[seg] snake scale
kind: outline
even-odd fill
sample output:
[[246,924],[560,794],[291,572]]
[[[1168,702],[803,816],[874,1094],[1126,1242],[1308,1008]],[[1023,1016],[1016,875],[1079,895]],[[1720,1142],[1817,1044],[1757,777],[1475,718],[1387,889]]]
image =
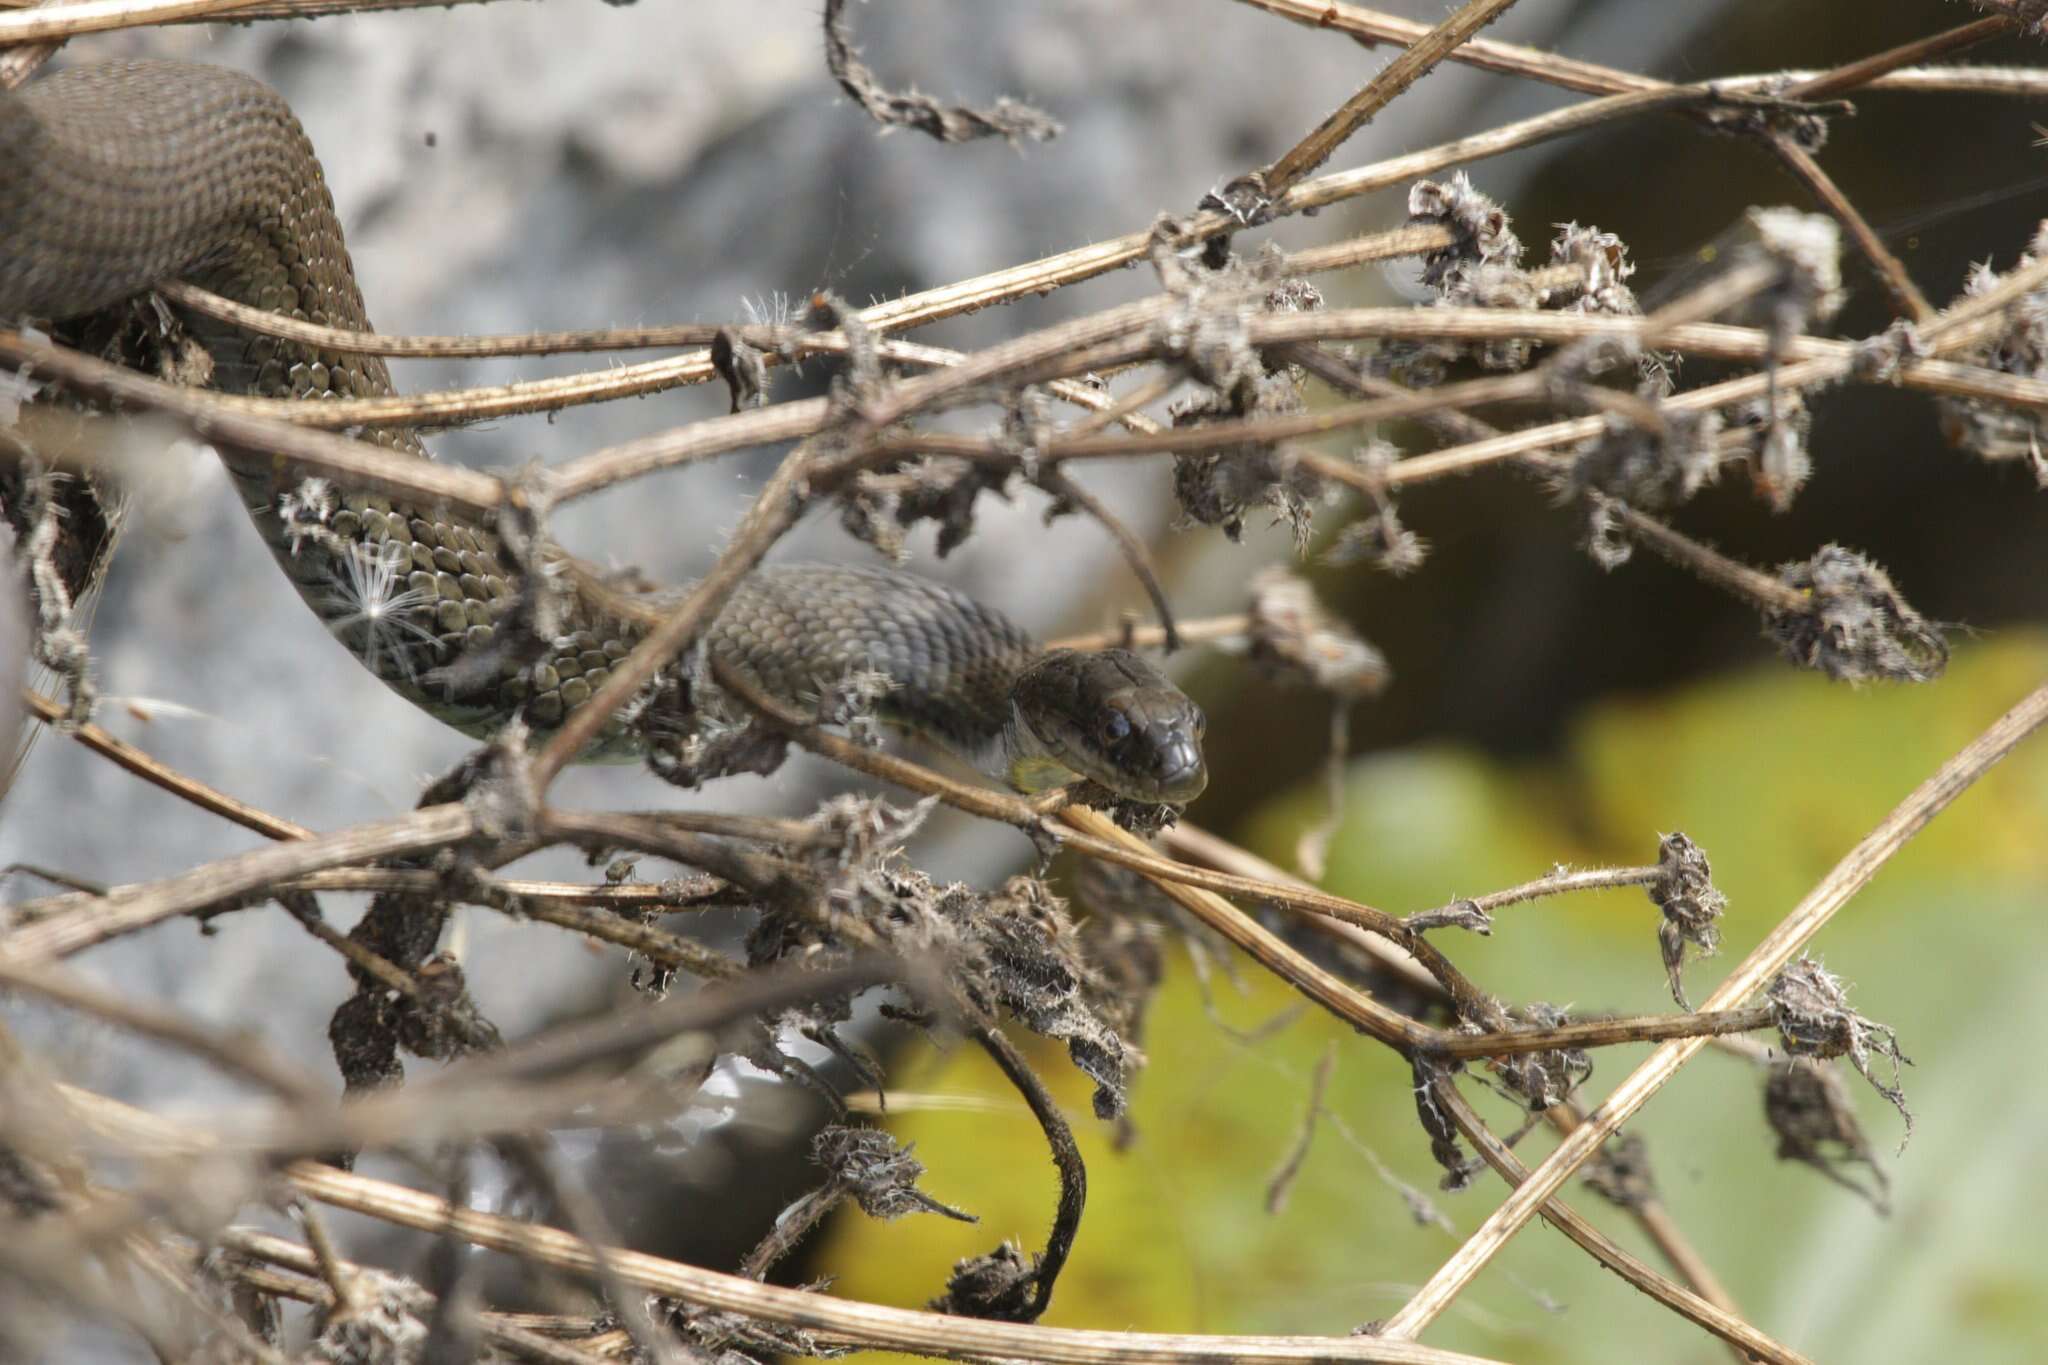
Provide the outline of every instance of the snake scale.
[[[332,199],[309,141],[282,97],[258,81],[224,69],[173,62],[119,62],[70,69],[0,97],[0,321],[56,323],[59,337],[79,341],[159,281],[183,279],[240,302],[340,329],[370,329]],[[877,713],[1022,788],[1085,775],[1129,800],[1186,802],[1205,787],[1200,711],[1146,661],[1126,651],[1045,651],[1017,624],[960,592],[891,569],[796,565],[761,568],[744,580],[707,635],[708,650],[786,700],[802,702],[856,672],[887,676]],[[277,461],[229,455],[229,469],[275,559],[333,635],[396,691],[467,733],[481,736],[516,715],[547,731],[590,696],[639,638],[639,629],[578,600],[542,657],[498,664],[451,691],[449,664],[479,656],[517,597],[517,572],[492,530],[437,509],[341,489],[312,492]],[[258,335],[189,312],[178,321],[212,358],[211,383],[222,391],[313,400],[391,393],[385,362]],[[368,440],[426,459],[416,432],[397,428],[371,431]],[[636,741],[617,724],[600,744],[613,758]]]

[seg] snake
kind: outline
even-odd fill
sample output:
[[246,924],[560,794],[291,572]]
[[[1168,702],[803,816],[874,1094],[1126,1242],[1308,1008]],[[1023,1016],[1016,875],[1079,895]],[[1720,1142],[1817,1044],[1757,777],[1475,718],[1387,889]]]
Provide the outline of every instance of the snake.
[[[256,79],[224,68],[168,60],[83,64],[0,95],[0,323],[45,325],[62,341],[105,349],[109,331],[169,312],[210,359],[210,385],[224,392],[313,401],[393,393],[384,360],[259,334],[173,306],[150,292],[158,283],[179,279],[248,305],[334,328],[372,330],[334,205],[312,145],[283,96]],[[1184,804],[1206,788],[1202,710],[1149,661],[1128,649],[1048,650],[1007,616],[955,589],[888,566],[765,564],[743,578],[703,637],[707,653],[785,702],[809,704],[850,678],[871,680],[876,718],[951,752],[1020,791],[1086,778],[1126,801]],[[279,458],[225,450],[221,456],[273,558],[334,638],[397,693],[468,735],[486,736],[515,719],[548,733],[593,695],[646,629],[578,595],[540,651],[489,650],[520,598],[521,572],[492,525],[432,505],[304,481]],[[649,726],[613,720],[583,757],[616,759],[645,749]],[[407,456],[430,459],[417,431],[396,426],[363,437]]]

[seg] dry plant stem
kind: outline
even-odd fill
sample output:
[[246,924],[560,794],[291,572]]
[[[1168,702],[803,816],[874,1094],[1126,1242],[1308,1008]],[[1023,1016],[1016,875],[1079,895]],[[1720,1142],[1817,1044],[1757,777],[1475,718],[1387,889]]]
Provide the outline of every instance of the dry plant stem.
[[[1742,1318],[1677,1285],[1611,1241],[1561,1199],[1551,1197],[1539,1209],[1547,1221],[1632,1286],[1755,1359],[1782,1365],[1809,1365],[1806,1358],[1761,1333]],[[1505,1144],[1491,1132],[1448,1075],[1439,1075],[1431,1082],[1435,1098],[1470,1143],[1511,1186],[1518,1186],[1528,1178],[1528,1170]]]
[[[1220,893],[1243,895],[1353,924],[1387,935],[1413,954],[1454,999],[1484,1011],[1488,999],[1439,952],[1387,913],[1309,888],[1209,871],[1161,858],[1106,817],[1086,808],[1068,807],[1056,817],[1068,828],[1055,832],[1067,848],[1135,870],[1172,895],[1198,888],[1208,894],[1193,911],[1262,963],[1365,1032],[1405,1051],[1451,1036],[1390,1009],[1319,968],[1221,898]],[[862,772],[942,800],[968,813],[1009,823],[1031,834],[1046,830],[1046,811],[1030,801],[954,780],[899,757],[865,747],[819,727],[734,672],[719,669],[718,683],[782,728],[802,747]]]
[[[1232,874],[1304,889],[1315,889],[1311,883],[1207,831],[1183,822],[1161,832],[1160,840],[1164,848],[1176,856]],[[1388,937],[1323,916],[1314,916],[1309,923],[1319,931],[1347,941],[1362,949],[1413,990],[1448,1004],[1450,994],[1416,959]]]
[[[303,20],[344,14],[381,12],[430,7],[448,9],[458,6],[486,2],[482,0],[243,0],[228,19],[218,19],[210,13],[179,14],[148,20],[156,25],[223,22],[244,23],[256,20]],[[0,10],[21,5],[27,0],[0,0]]]
[[0,46],[70,37],[81,34],[157,24],[180,19],[202,19],[248,6],[253,0],[83,0],[79,3],[0,14]]
[[1563,871],[1516,886],[1474,897],[1460,898],[1432,911],[1420,912],[1425,916],[1439,914],[1457,907],[1470,907],[1484,914],[1519,903],[1546,897],[1588,890],[1609,889],[1650,884],[1662,874],[1658,867],[1643,867]]
[[1914,283],[1902,263],[1845,194],[1823,170],[1813,156],[1784,133],[1774,132],[1767,137],[1767,145],[1831,216],[1841,224],[1859,250],[1871,264],[1893,302],[1897,314],[1925,323],[1935,312]]
[[377,982],[398,997],[411,1001],[419,1001],[424,993],[411,974],[365,945],[342,933],[326,922],[311,894],[278,890],[275,897],[291,918],[312,937],[335,952],[370,979]]
[[148,754],[92,724],[67,725],[69,709],[35,692],[23,691],[24,702],[32,715],[130,772],[189,803],[273,839],[303,839],[313,837],[313,831],[263,811],[174,770]]
[[[1140,625],[1132,621],[1122,627],[1086,634],[1067,636],[1048,642],[1046,648],[1088,651],[1117,647],[1133,649],[1163,649],[1168,647],[1164,627]],[[1243,638],[1250,626],[1250,617],[1242,613],[1175,623],[1175,630],[1181,645],[1209,644]]]
[[[813,354],[844,355],[850,347],[842,331],[819,332],[788,325],[683,324],[492,335],[395,335],[324,326],[240,303],[182,281],[160,282],[155,290],[173,303],[250,331],[343,352],[405,358],[491,357],[708,345],[726,331],[760,350],[769,365]],[[879,338],[871,343],[882,360],[933,369],[960,364],[966,355],[952,349]],[[678,384],[702,383],[715,375],[707,350],[684,358],[675,376]],[[1109,406],[1106,397],[1083,386],[1061,382],[1052,391],[1063,400],[1097,411]],[[1110,420],[1123,420],[1127,414],[1115,414]]]
[[[1735,1300],[1705,1260],[1689,1243],[1666,1207],[1654,1191],[1628,1201],[1625,1209],[1694,1292],[1733,1318],[1743,1317]],[[1584,1111],[1575,1099],[1547,1110],[1544,1117],[1560,1135],[1568,1135],[1586,1120]],[[1761,1048],[1744,1035],[1720,1035],[1708,1041],[1717,1048],[1731,1043]]]
[[1614,499],[1601,499],[1606,508],[1632,537],[1675,565],[1686,570],[1711,585],[1725,590],[1767,613],[1784,614],[1804,611],[1810,604],[1810,594],[1782,583],[1778,579],[1723,555],[1679,533],[1661,521]]
[[1325,1098],[1338,1053],[1337,1041],[1331,1040],[1326,1046],[1311,1077],[1307,1100],[1300,1128],[1279,1166],[1266,1185],[1265,1208],[1268,1215],[1276,1215],[1283,1210],[1292,1187],[1306,1159],[1318,1124],[1325,1112]]
[[[1590,95],[1659,88],[1663,82],[1634,73],[1519,45],[1475,38],[1452,53],[1449,60],[1498,73],[1521,76]],[[2036,96],[2048,92],[2048,74],[2029,68],[1938,68],[1903,70],[1886,67],[1875,77],[1859,77],[1853,84],[1808,91],[1796,85],[1784,93],[1791,97],[1815,97],[1856,87],[1921,92],[1999,93]],[[1238,0],[1244,4],[1311,27],[1343,32],[1374,42],[1413,43],[1429,31],[1428,25],[1339,0]],[[1728,78],[1723,84],[1739,90],[1761,89],[1786,79],[1817,82],[1886,57],[1889,53],[1826,72],[1793,72]]]
[[[684,382],[680,367],[703,363],[686,357],[559,379],[413,397],[336,400],[312,404],[284,400],[216,398],[223,410],[280,415],[296,423],[316,426],[439,425],[548,409],[571,403],[648,393]],[[1461,163],[1499,154],[1613,119],[1655,110],[1741,101],[1721,83],[1673,86],[1597,99],[1430,149],[1302,183],[1275,201],[1275,213],[1285,215],[1322,207]],[[864,311],[861,319],[873,328],[892,330],[1085,279],[1141,258],[1152,245],[1149,229]],[[1180,225],[1189,241],[1202,241],[1241,226],[1233,215],[1211,212],[1196,215]],[[10,358],[8,335],[0,332],[0,358]]]
[[595,813],[544,808],[536,814],[535,826],[544,837],[594,849],[631,848],[701,868],[731,883],[769,897],[805,894],[802,879],[781,859],[681,830],[662,820],[619,813]]
[[[59,958],[176,915],[260,893],[279,882],[319,870],[432,850],[461,842],[477,832],[473,815],[458,803],[424,808],[394,819],[360,825],[308,839],[288,842],[221,860],[157,881],[116,888],[103,897],[60,897],[57,910],[0,937],[0,965],[23,967]],[[22,909],[35,914],[43,908],[32,902]]]
[[[652,925],[580,908],[578,902],[659,911],[684,909],[688,900],[716,895],[725,883],[704,876],[685,886],[647,885],[600,886],[502,879],[478,873],[479,886],[494,894],[476,902],[525,918],[557,925],[640,953],[661,964],[701,975],[723,975],[730,963],[700,945]],[[277,841],[315,838],[313,831],[272,816],[192,779],[92,725],[69,728],[72,737],[155,785]],[[271,888],[280,895],[327,890],[404,891],[448,894],[447,880],[428,870],[388,868],[339,868],[287,880]],[[295,916],[308,931],[402,994],[417,995],[417,986],[401,970],[314,918]],[[756,837],[802,839],[815,833],[800,822],[772,821],[749,827]],[[54,725],[63,719],[63,708],[36,693],[25,696],[32,713]],[[669,813],[667,820],[699,824],[686,813]],[[711,819],[710,824],[731,833],[728,819]]]
[[258,1039],[211,1030],[177,1013],[148,1006],[128,996],[115,995],[54,964],[42,961],[29,970],[0,963],[0,989],[35,996],[205,1058],[226,1072],[257,1084],[288,1103],[317,1103],[325,1096]]
[[[0,49],[0,89],[17,89],[63,45],[64,40],[60,38],[36,42],[25,42]],[[42,5],[47,6],[65,3],[65,0],[39,0]]]
[[[1923,321],[1933,312],[1899,261],[1809,153],[1782,132],[1770,131],[1764,139],[1767,145],[1847,232],[1871,263],[1901,314]],[[2005,25],[1995,19],[1966,25],[1960,29],[1839,68],[1779,93],[1786,100],[1799,100],[1856,88],[1929,53],[1951,51],[1991,36]],[[1601,69],[1572,63],[1582,81],[1557,80],[1578,89],[1601,88],[1605,94],[1675,88],[1626,73],[1603,73],[1596,88],[1583,83],[1585,76]],[[1465,10],[1434,30],[1394,39],[1411,45],[1382,75],[1393,72],[1406,60],[1428,51],[1430,64],[1454,53],[1440,47],[1443,30],[1465,14]],[[1553,81],[1565,66],[1555,58],[1536,63],[1522,73]],[[1336,6],[1328,6],[1318,22],[1334,27]]]
[[[1902,846],[1984,773],[2048,720],[2048,683],[2029,694],[1913,792],[1842,860],[1725,979],[1702,1006],[1705,1012],[1737,1008],[1791,962],[1805,946]],[[1384,1326],[1389,1336],[1411,1337],[1426,1327],[1582,1164],[1706,1043],[1701,1037],[1664,1043],[1608,1096],[1581,1128],[1571,1134]]]
[[1422,1049],[1430,1055],[1467,1059],[1495,1057],[1565,1048],[1583,1048],[1747,1032],[1770,1027],[1776,1018],[1770,1006],[1754,1006],[1742,1009],[1702,1011],[1694,1013],[1607,1018],[1550,1028],[1513,1029],[1454,1036],[1446,1042]]
[[990,1020],[970,1015],[967,1029],[1025,1101],[1046,1138],[1059,1179],[1059,1193],[1054,1220],[1044,1250],[1033,1259],[1033,1300],[1029,1311],[1032,1321],[1041,1316],[1049,1305],[1058,1276],[1070,1254],[1084,1211],[1087,1188],[1086,1168],[1071,1131],[1054,1098],[1007,1037]]
[[353,488],[434,502],[481,516],[494,516],[508,492],[497,478],[456,467],[439,464],[284,421],[249,415],[218,394],[160,381],[16,331],[0,330],[0,360],[90,398],[171,413],[202,439],[267,458],[274,455],[287,459],[303,472],[324,476]]
[[1992,16],[1897,46],[1794,83],[1782,92],[1785,97],[1800,100],[1820,99],[1865,87],[1881,76],[1898,69],[1953,54],[2008,33],[2016,26],[2011,18]]
[[[694,350],[686,355],[541,380],[310,404],[294,400],[221,396],[220,401],[238,411],[314,427],[340,428],[401,425],[442,426],[651,394],[716,378],[708,351]],[[863,323],[876,331],[900,330],[1005,301],[1025,292],[1043,292],[1050,284],[1015,289],[1011,271],[872,306],[860,314]],[[315,335],[357,345],[366,337],[413,352],[452,342],[475,350],[471,339],[438,337],[400,338],[319,328],[252,309],[179,285],[178,297],[207,299],[206,310],[261,332],[304,338]],[[1434,249],[1445,244],[1444,228],[1400,228],[1305,253],[1301,270],[1332,269]],[[938,370],[960,365],[970,359],[957,351],[880,340],[882,356]],[[798,333],[805,349],[843,354],[847,344],[842,332]],[[1056,384],[1056,392],[1087,407],[1097,404],[1084,390]],[[980,287],[999,278],[1007,287],[991,293]],[[743,337],[758,336],[764,329],[736,327]],[[533,338],[481,339],[531,341],[552,334],[534,334]]]
[[1510,7],[1516,0],[1469,0],[1461,7],[1402,51],[1361,89],[1298,144],[1258,174],[1262,190],[1268,195],[1281,195],[1328,160],[1335,150],[1378,112]]
[[1124,523],[1109,506],[1076,482],[1062,470],[1055,466],[1042,469],[1037,480],[1040,487],[1056,499],[1073,504],[1095,519],[1115,540],[1128,565],[1152,601],[1165,651],[1171,653],[1179,650],[1183,642],[1175,620],[1170,599],[1160,581],[1147,543]]
[[707,629],[734,589],[756,566],[777,538],[794,524],[801,509],[804,479],[814,458],[806,445],[791,452],[763,487],[713,568],[691,588],[683,601],[612,670],[606,682],[584,704],[576,708],[533,758],[532,777],[535,792],[544,792],[561,769],[587,749],[610,718]]
[[1068,838],[1069,845],[1134,869],[1195,916],[1318,1005],[1375,1038],[1406,1053],[1447,1035],[1390,1009],[1302,955],[1210,889],[1192,883],[1203,878],[1185,876],[1180,865],[1155,858],[1141,841],[1095,810],[1074,807],[1059,816],[1075,833]]
[[[291,1298],[306,1303],[325,1314],[338,1302],[330,1283],[314,1278],[319,1264],[312,1251],[288,1240],[238,1225],[224,1229],[215,1240],[214,1246],[270,1266],[285,1266],[300,1273],[288,1274],[233,1259],[220,1266],[220,1273],[234,1277],[269,1295]],[[546,1365],[614,1365],[608,1359],[533,1331],[521,1321],[532,1315],[479,1312],[478,1321],[486,1338],[522,1359]],[[335,1264],[347,1275],[361,1275],[366,1268],[342,1259]],[[422,1300],[432,1297],[421,1289]]]
[[[481,883],[497,894],[536,902],[611,907],[621,913],[672,913],[725,906],[728,887],[718,879],[704,875],[667,881],[612,884],[543,881],[490,876]],[[450,891],[445,879],[430,870],[399,868],[342,868],[307,875],[279,885],[279,891],[404,891],[430,893]]]
[[[1221,1360],[1264,1362],[1352,1360],[1469,1365],[1478,1358],[1366,1337],[1237,1337],[1084,1331],[1006,1323],[857,1303],[713,1272],[622,1249],[608,1251],[615,1272],[629,1285],[715,1309],[835,1334],[864,1345],[956,1359],[998,1356],[1088,1365]],[[472,1209],[456,1208],[433,1196],[305,1161],[287,1167],[285,1179],[303,1195],[395,1224],[435,1232],[446,1230],[474,1244],[581,1275],[595,1269],[587,1246],[569,1234]]]

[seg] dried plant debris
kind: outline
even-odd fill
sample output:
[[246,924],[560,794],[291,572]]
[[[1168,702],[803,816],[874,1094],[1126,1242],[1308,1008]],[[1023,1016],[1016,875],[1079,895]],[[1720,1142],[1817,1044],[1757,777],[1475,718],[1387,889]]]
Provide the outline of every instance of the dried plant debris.
[[[1589,491],[1620,500],[1651,514],[1680,506],[1715,481],[1723,458],[1721,440],[1723,420],[1719,412],[1664,412],[1661,430],[1648,430],[1620,414],[1607,414],[1600,435],[1579,445],[1560,488],[1560,502],[1586,505],[1589,515],[1598,519],[1601,508],[1586,497]],[[1607,542],[1589,531],[1589,544],[1603,568],[1614,569],[1630,557],[1628,540],[1622,537],[1611,551],[1602,551]]]
[[1322,605],[1309,581],[1277,566],[1262,571],[1253,581],[1245,648],[1251,661],[1269,678],[1307,686],[1344,700],[1376,696],[1391,682],[1391,670],[1384,656]]
[[1580,226],[1576,221],[1557,225],[1558,234],[1550,244],[1552,270],[1568,270],[1577,276],[1571,283],[1546,290],[1545,304],[1572,313],[1626,316],[1641,315],[1640,303],[1626,282],[1637,270],[1629,259],[1627,246],[1617,235],[1592,225]]
[[1647,1144],[1638,1134],[1617,1134],[1606,1142],[1583,1169],[1582,1180],[1587,1187],[1618,1207],[1641,1208],[1655,1201],[1658,1196]]
[[1450,228],[1455,235],[1453,243],[1423,257],[1422,282],[1448,295],[1466,288],[1471,275],[1485,267],[1519,267],[1524,249],[1505,210],[1494,200],[1476,189],[1464,171],[1455,172],[1447,181],[1420,180],[1411,187],[1408,199],[1410,225],[1440,225]]
[[823,13],[827,66],[846,93],[884,129],[904,126],[943,142],[955,143],[1000,136],[1014,146],[1026,140],[1042,142],[1057,138],[1063,130],[1057,119],[1029,104],[1004,96],[986,110],[965,105],[950,105],[914,91],[893,91],[885,88],[872,70],[859,60],[845,12],[847,0],[827,0]]
[[1834,680],[1858,683],[1874,680],[1925,682],[1940,676],[1948,660],[1948,646],[1942,631],[1906,603],[1883,570],[1862,555],[1830,543],[1808,560],[1782,566],[1779,581],[1808,595],[1800,609],[1768,614],[1765,629],[1794,664],[1822,671]]
[[1768,261],[1779,271],[1773,284],[1754,300],[1777,347],[1833,317],[1843,302],[1840,229],[1835,220],[1827,215],[1779,207],[1749,209],[1746,222],[1756,238],[1746,255]]
[[[1086,960],[1064,903],[1035,878],[1013,877],[997,892],[985,893],[961,884],[938,885],[891,851],[880,851],[827,882],[822,917],[800,906],[768,906],[747,941],[751,967],[798,959],[811,966],[832,965],[856,947],[875,945],[933,964],[976,1011],[1005,1013],[1034,1033],[1064,1043],[1074,1064],[1097,1083],[1093,1104],[1099,1117],[1114,1118],[1124,1111],[1128,1075],[1143,1059],[1124,1041],[1102,1003],[1112,992]],[[850,1015],[850,1000],[822,1002],[784,1017],[821,1040]]]
[[[1938,400],[1944,434],[1952,445],[1988,461],[2025,461],[2040,487],[2048,489],[2048,409],[2016,407],[1980,399],[1945,398]],[[2048,286],[2025,292],[2003,309],[2004,330],[1980,345],[1957,353],[1953,358],[2029,379],[2048,380]],[[1964,286],[1964,298],[1980,297],[1998,287],[2005,279],[1985,262],[1972,267]],[[2025,269],[2048,257],[2048,222],[2044,222],[2014,270]]]
[[1395,502],[1377,481],[1400,457],[1399,449],[1387,441],[1375,440],[1355,452],[1353,462],[1376,480],[1368,493],[1374,511],[1342,528],[1322,556],[1324,564],[1345,566],[1362,561],[1399,578],[1420,567],[1428,554],[1428,542],[1401,523]]
[[1801,394],[1778,391],[1727,410],[1727,434],[1746,443],[1756,490],[1776,512],[1785,512],[1812,473],[1810,446],[1812,415]]
[[1438,1083],[1450,1084],[1449,1074],[1442,1063],[1417,1057],[1413,1062],[1413,1089],[1419,1122],[1429,1139],[1432,1157],[1445,1172],[1439,1183],[1441,1189],[1451,1193],[1467,1188],[1486,1167],[1481,1158],[1467,1155],[1461,1145],[1456,1125],[1438,1103],[1435,1088]]
[[417,1314],[426,1310],[425,1295],[408,1281],[371,1270],[358,1270],[349,1277],[356,1302],[333,1311],[303,1358],[308,1361],[331,1362],[335,1365],[408,1365],[420,1359],[430,1330]]
[[[1271,363],[1250,344],[1246,323],[1254,314],[1310,311],[1322,307],[1321,295],[1309,281],[1283,274],[1280,257],[1269,250],[1249,258],[1231,256],[1216,270],[1185,258],[1166,222],[1157,227],[1153,257],[1164,285],[1179,303],[1158,326],[1157,339],[1162,358],[1177,364],[1199,388],[1169,409],[1174,427],[1184,429],[1222,422],[1290,417],[1306,410],[1301,373],[1292,366]],[[1243,440],[1174,455],[1174,490],[1185,523],[1218,526],[1234,541],[1241,537],[1245,518],[1263,508],[1290,526],[1299,550],[1306,547],[1314,510],[1327,492],[1323,479],[1300,467],[1285,444]]]
[[912,1213],[928,1212],[965,1222],[977,1221],[975,1216],[938,1201],[915,1187],[925,1168],[913,1157],[914,1146],[903,1146],[887,1133],[875,1128],[832,1125],[821,1130],[812,1141],[812,1158],[829,1173],[830,1179],[870,1217],[890,1221]]
[[1036,1257],[1027,1257],[1016,1243],[1006,1240],[990,1253],[958,1261],[949,1279],[946,1293],[930,1302],[931,1311],[1001,1321],[1030,1322],[1037,1317],[1038,1270]]
[[[1566,1101],[1593,1072],[1591,1056],[1585,1049],[1567,1048],[1515,1054],[1486,1062],[1508,1092],[1534,1115]],[[1556,1029],[1572,1022],[1572,1017],[1563,1009],[1539,1001],[1509,1011],[1512,1022],[1540,1029]],[[1469,1021],[1460,1025],[1461,1030],[1475,1033],[1485,1031]]]
[[1691,1009],[1683,988],[1682,969],[1688,944],[1704,956],[1717,951],[1720,941],[1719,920],[1726,909],[1726,897],[1712,885],[1710,865],[1704,852],[1683,833],[1674,832],[1661,839],[1657,878],[1646,887],[1649,897],[1662,914],[1658,929],[1659,943],[1673,999],[1683,1009]]
[[[1765,994],[1776,1012],[1776,1023],[1786,1050],[1794,1056],[1827,1059],[1846,1056],[1872,1087],[1898,1110],[1906,1127],[1900,1150],[1910,1138],[1914,1119],[1899,1083],[1901,1066],[1912,1063],[1901,1051],[1894,1031],[1849,1009],[1846,985],[1812,958],[1803,957],[1775,977]],[[1890,1059],[1890,1082],[1880,1081],[1873,1071],[1872,1054]]]
[[882,469],[858,473],[837,497],[843,528],[897,563],[907,558],[906,531],[927,520],[938,527],[937,554],[943,559],[974,532],[976,501],[984,491],[1008,501],[1008,484],[1015,472],[1012,466],[946,458],[919,458]]
[[[1796,1058],[1770,1066],[1764,1092],[1765,1117],[1778,1139],[1777,1158],[1800,1161],[1868,1201],[1881,1214],[1889,1215],[1890,1181],[1863,1133],[1841,1075],[1822,1063]],[[1861,1165],[1869,1171],[1871,1184],[1860,1183],[1848,1172],[1851,1165]]]

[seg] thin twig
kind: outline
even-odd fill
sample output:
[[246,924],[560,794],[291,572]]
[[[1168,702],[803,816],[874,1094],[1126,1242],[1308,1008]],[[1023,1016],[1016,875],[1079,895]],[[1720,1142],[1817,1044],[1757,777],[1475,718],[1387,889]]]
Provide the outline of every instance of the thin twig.
[[[1763,1334],[1746,1321],[1667,1279],[1613,1243],[1560,1199],[1553,1197],[1541,1204],[1540,1213],[1551,1224],[1633,1286],[1756,1359],[1787,1365],[1809,1365],[1805,1357]],[[1437,1104],[1450,1115],[1464,1136],[1511,1186],[1520,1187],[1530,1174],[1510,1149],[1490,1131],[1447,1075],[1437,1077],[1431,1085]]]
[[[2048,720],[2048,683],[2028,695],[1912,793],[1841,861],[1725,979],[1702,1007],[1708,1011],[1736,1009],[1792,961],[1797,954],[1903,845],[1989,769]],[[1705,1044],[1702,1038],[1665,1042],[1610,1094],[1590,1121],[1569,1136],[1385,1325],[1386,1334],[1407,1339],[1427,1326],[1584,1162]]]

